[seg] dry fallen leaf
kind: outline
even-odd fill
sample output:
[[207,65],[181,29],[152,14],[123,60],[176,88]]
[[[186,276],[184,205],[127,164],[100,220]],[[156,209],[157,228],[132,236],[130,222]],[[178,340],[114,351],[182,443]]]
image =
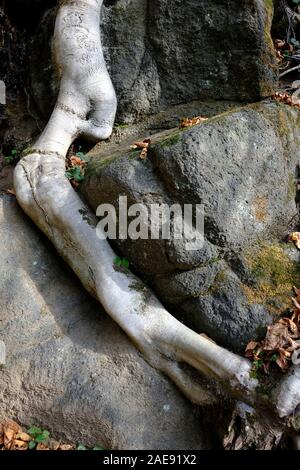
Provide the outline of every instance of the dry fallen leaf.
[[38,443],[37,447],[36,445],[36,450],[39,451],[48,451],[50,450],[48,446],[42,443]]
[[11,448],[16,435],[21,431],[21,427],[15,422],[11,420],[8,420],[3,423],[2,428],[2,432],[3,436],[2,440],[4,445],[7,449]]
[[207,118],[199,116],[189,119],[190,118],[184,118],[181,120],[180,127],[181,128],[186,128],[192,126],[197,125],[208,120],[208,118]]
[[299,249],[300,249],[300,232],[294,232],[290,234],[288,238],[289,240],[290,241],[294,242],[295,246]]
[[292,96],[287,93],[283,93],[277,92],[274,94],[273,94],[271,98],[276,101],[282,102],[290,106],[297,107],[295,108],[300,108],[300,104],[298,100],[295,101]]
[[18,439],[25,442],[29,442],[31,440],[31,436],[28,434],[24,432],[20,432],[16,435],[16,439]]
[[246,357],[254,357],[257,353],[257,347],[258,349],[260,345],[261,344],[255,341],[250,341],[246,347],[245,354]]
[[137,142],[136,142],[130,147],[133,149],[141,148],[140,149],[148,148],[151,142],[151,140],[149,139],[145,139],[145,140]]
[[70,162],[71,167],[73,167],[80,166],[82,169],[85,168],[86,164],[85,160],[82,159],[76,156],[71,156],[69,160]]
[[271,363],[275,363],[283,372],[289,368],[294,357],[298,356],[298,352],[300,348],[300,290],[295,287],[292,287],[297,297],[292,299],[295,308],[291,311],[291,318],[285,317],[279,319],[275,324],[268,326],[266,335],[264,340],[260,342],[252,341],[247,345],[245,352],[246,357],[252,358],[257,363],[254,363],[256,368],[262,368],[267,374],[270,367]]
[[11,449],[12,450],[28,450],[28,442],[23,442],[25,441],[15,439],[12,444]]
[[148,149],[146,148],[144,148],[141,153],[140,156],[141,159],[146,159],[147,157]]
[[276,50],[276,57],[277,61],[279,64],[283,62],[284,59],[284,55],[278,50]]
[[63,444],[61,444],[59,448],[59,450],[65,451],[69,451],[74,449],[75,448],[71,445]]
[[131,149],[135,150],[137,149],[141,149],[140,158],[143,159],[147,159],[148,149],[151,143],[151,139],[145,139],[144,141],[136,142],[131,146]]
[[20,425],[14,421],[10,420],[6,420],[0,424],[0,450],[27,451],[30,447],[30,443],[34,442],[36,445],[35,450],[74,450],[76,446],[67,444],[63,444],[50,438],[49,437],[42,442],[36,442],[28,433],[23,431]]
[[274,41],[274,45],[276,50],[284,50],[293,51],[293,46],[284,40],[279,39],[275,39]]
[[[300,298],[300,289],[299,289],[295,286],[293,286],[293,290],[297,297],[299,296]],[[300,306],[298,307],[299,309],[300,307]]]

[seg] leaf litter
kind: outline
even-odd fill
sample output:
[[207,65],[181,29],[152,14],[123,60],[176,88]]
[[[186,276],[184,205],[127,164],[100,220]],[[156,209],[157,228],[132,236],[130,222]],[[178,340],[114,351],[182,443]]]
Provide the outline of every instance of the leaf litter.
[[[49,431],[36,426],[32,426],[25,430],[16,422],[10,419],[0,422],[0,450],[7,451],[63,451],[86,450],[90,450],[82,444],[77,445],[63,443],[52,438],[51,437]],[[96,445],[92,450],[105,450],[103,446]]]
[[12,420],[4,420],[0,425],[0,450],[12,450],[16,451],[39,450],[75,450],[75,445],[64,444],[51,438],[49,432],[40,428],[33,426],[25,431],[22,428],[19,424]]
[[269,375],[271,364],[276,365],[281,371],[285,372],[291,365],[297,361],[300,350],[300,290],[294,286],[295,297],[292,297],[293,307],[290,311],[290,317],[286,316],[279,319],[275,324],[268,326],[266,335],[263,341],[250,341],[247,346],[245,352],[245,356],[253,360],[253,366],[252,371],[254,376],[258,372],[262,371]]

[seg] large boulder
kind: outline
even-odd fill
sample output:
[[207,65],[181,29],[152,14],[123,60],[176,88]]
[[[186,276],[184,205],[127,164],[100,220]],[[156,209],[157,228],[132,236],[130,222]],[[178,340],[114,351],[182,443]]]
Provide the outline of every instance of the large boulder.
[[[6,365],[0,368],[0,419],[15,418],[25,425],[37,424],[51,430],[54,437],[75,443],[81,442],[90,446],[98,444],[108,449],[201,449],[210,447],[209,436],[203,436],[201,420],[193,408],[167,379],[148,365],[123,333],[102,310],[99,304],[92,300],[69,270],[62,262],[52,248],[19,209],[13,197],[1,196],[0,201],[0,340],[5,341],[7,353]],[[203,403],[210,404],[214,400],[203,392]]]
[[[136,0],[104,0],[102,15],[102,30],[104,51],[110,74],[116,89],[119,104],[117,122],[129,122],[148,114],[152,114],[172,105],[205,98],[253,101],[271,94],[276,83],[277,69],[270,33],[273,11],[272,0],[251,0],[244,2],[237,0],[222,1],[218,0]],[[54,12],[44,18],[34,38],[31,50],[31,80],[34,99],[42,115],[46,118],[54,99],[55,88],[51,69],[50,32],[53,28]]]
[[119,196],[127,196],[129,205],[136,203],[151,204],[203,204],[205,212],[205,247],[193,251],[186,249],[185,240],[111,240],[118,251],[130,261],[132,268],[146,279],[166,306],[179,318],[198,332],[204,332],[222,344],[235,350],[242,350],[251,338],[257,338],[264,333],[264,327],[272,321],[272,317],[282,313],[290,304],[291,288],[300,282],[296,251],[292,246],[280,242],[297,221],[295,174],[300,154],[299,137],[299,110],[273,102],[249,106],[214,117],[202,124],[185,130],[176,129],[167,136],[153,136],[147,160],[141,160],[138,152],[117,152],[113,157],[95,156],[90,161],[86,179],[81,189],[95,211],[99,204],[112,203],[118,210]]

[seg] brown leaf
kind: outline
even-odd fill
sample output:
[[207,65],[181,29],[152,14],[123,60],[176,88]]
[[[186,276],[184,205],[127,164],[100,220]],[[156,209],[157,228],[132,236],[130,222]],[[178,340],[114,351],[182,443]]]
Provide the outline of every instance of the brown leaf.
[[59,448],[59,450],[65,451],[69,451],[74,449],[75,448],[71,445],[63,444],[61,444]]
[[288,344],[289,340],[289,332],[287,324],[281,320],[273,325],[267,327],[267,334],[265,339],[263,343],[263,351],[275,351],[280,348],[284,348]]
[[147,149],[151,143],[151,139],[145,139],[145,140],[137,142],[136,142],[130,147],[133,149]]
[[36,450],[39,451],[48,451],[50,450],[48,446],[42,443],[38,443],[37,447],[36,445]]
[[7,188],[6,193],[11,195],[16,196],[16,193],[14,188],[10,189],[8,189]]
[[15,432],[16,433],[21,432],[22,430],[19,424],[12,420],[7,420],[3,423],[3,427],[4,433],[6,429],[9,428]]
[[134,149],[142,149],[142,152],[141,152],[139,157],[144,160],[147,158],[148,150],[149,147],[151,143],[151,139],[147,138],[149,139],[144,139],[144,141],[136,142],[129,148]]
[[197,116],[198,117],[190,118],[192,119],[186,118],[181,119],[180,128],[185,128],[200,124],[208,120],[208,118]]
[[300,290],[295,286],[293,286],[294,293],[295,293],[297,297],[300,297]]
[[[282,102],[290,106],[292,106],[298,108],[300,107],[298,100],[295,101],[293,97],[287,93],[283,93],[277,92],[273,94],[271,98],[276,101]],[[292,233],[289,237],[289,240],[292,241],[291,238]]]
[[86,166],[86,162],[80,158],[76,156],[72,156],[71,158],[70,156],[70,161],[71,167],[74,167],[79,166],[84,168]]
[[21,432],[17,433],[15,438],[25,442],[29,442],[31,439],[30,435],[24,432]]
[[300,310],[300,304],[299,304],[297,299],[293,298],[292,297],[292,301],[297,309]]
[[286,41],[279,39],[275,39],[274,44],[276,49],[283,49],[286,45]]
[[276,50],[276,56],[277,62],[281,63],[283,61],[284,57],[284,55],[278,50]]
[[6,445],[11,442],[12,442],[15,436],[15,431],[9,428],[6,428],[4,432],[4,444]]
[[283,350],[281,348],[279,351],[279,356],[276,361],[277,365],[283,370],[287,370],[289,367],[289,362],[286,357]]
[[7,420],[7,421],[3,423],[3,444],[4,444],[6,448],[10,449],[13,441],[17,433],[21,432],[21,427],[15,422],[11,420]]
[[249,358],[254,358],[261,350],[260,345],[261,344],[255,341],[250,341],[246,347],[245,352],[245,356]]
[[204,333],[202,333],[199,335],[206,339],[215,344],[217,343],[214,341],[214,340]]
[[289,235],[289,240],[293,242],[294,242],[295,246],[299,249],[300,249],[300,232],[294,232]]
[[145,160],[147,157],[148,152],[148,148],[144,148],[141,153],[140,156],[141,159]]
[[258,345],[259,346],[260,344],[258,342],[254,341],[250,341],[246,347],[246,352],[248,351],[252,351],[256,349]]
[[12,450],[18,450],[23,451],[28,449],[28,443],[21,440],[15,439],[12,444],[11,449]]
[[72,167],[76,166],[80,166],[81,164],[81,159],[75,156],[73,156],[70,158],[70,162]]

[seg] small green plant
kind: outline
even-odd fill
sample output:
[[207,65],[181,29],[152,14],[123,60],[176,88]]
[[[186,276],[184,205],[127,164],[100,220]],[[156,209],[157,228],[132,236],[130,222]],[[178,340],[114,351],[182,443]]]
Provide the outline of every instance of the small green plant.
[[10,164],[14,163],[17,159],[19,155],[18,151],[15,149],[13,149],[10,154],[10,155],[4,157],[5,162],[6,164]]
[[81,167],[77,166],[74,167],[69,169],[68,169],[65,174],[68,179],[70,180],[74,180],[79,183],[83,181],[84,181],[85,177]]
[[35,449],[35,447],[40,443],[44,443],[50,435],[49,431],[45,430],[42,429],[36,426],[31,426],[27,431],[27,433],[31,436],[32,440],[30,441],[28,446],[30,450]]
[[128,124],[122,123],[115,123],[114,126],[114,128],[119,129],[125,128],[129,125]]
[[124,268],[129,269],[129,264],[130,266],[129,262],[126,258],[116,257],[114,261],[114,265],[119,267],[123,267]]

